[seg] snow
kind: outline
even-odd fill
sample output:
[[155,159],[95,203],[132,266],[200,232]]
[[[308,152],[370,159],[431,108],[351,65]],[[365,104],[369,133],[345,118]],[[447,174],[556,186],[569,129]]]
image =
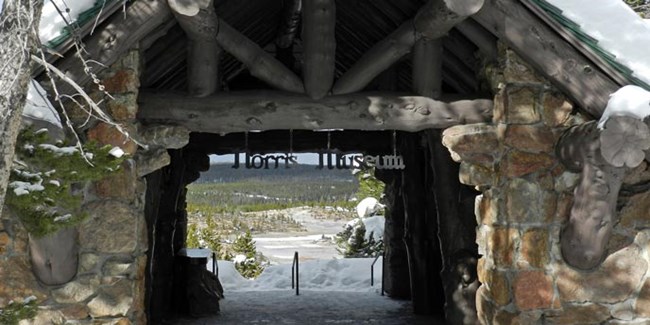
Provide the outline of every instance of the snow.
[[55,217],[53,221],[56,222],[60,222],[69,220],[72,216],[71,214],[65,214],[67,215],[59,216]]
[[362,200],[357,204],[356,209],[357,213],[360,218],[368,217],[373,215],[379,211],[383,206],[379,203],[377,199],[372,197],[367,197]]
[[373,240],[377,241],[383,239],[384,228],[385,222],[385,217],[381,215],[377,215],[371,217],[363,218],[362,221],[364,224],[366,230],[365,235],[365,240],[369,240],[372,233]]
[[[42,43],[46,44],[51,40],[61,35],[61,31],[66,25],[65,19],[70,23],[75,22],[80,14],[94,6],[96,0],[75,0],[71,1],[59,0],[46,0],[43,7],[39,28],[39,37]],[[64,16],[62,17],[56,9],[56,7],[63,12]]]
[[611,95],[604,112],[599,121],[598,128],[602,130],[605,124],[610,117],[617,116],[625,116],[637,118],[641,120],[650,115],[650,92],[640,87],[629,85],[621,88],[612,94]]
[[562,15],[578,24],[583,31],[598,41],[598,45],[615,56],[617,61],[633,70],[633,76],[650,85],[650,57],[647,46],[650,42],[650,25],[621,0],[602,0],[595,3],[589,0],[575,0],[571,1],[561,0],[545,0],[549,3],[562,10]]
[[47,98],[47,93],[38,82],[33,79],[29,82],[26,103],[23,112],[23,116],[31,117],[31,118],[48,122],[62,129],[62,125],[59,116],[57,112],[51,103]]
[[78,150],[77,148],[72,146],[64,147],[58,147],[54,145],[48,144],[39,144],[39,147],[43,149],[51,151],[54,154],[60,156],[67,155],[71,155],[77,152]]
[[12,188],[15,194],[15,195],[19,196],[28,194],[31,192],[41,191],[45,190],[40,181],[38,183],[34,184],[28,182],[16,181],[12,181],[14,182],[9,183],[9,188]]
[[[299,265],[300,288],[303,290],[318,291],[352,292],[375,292],[380,286],[370,286],[370,270],[374,258],[347,258],[345,259],[313,260],[301,261]],[[242,277],[236,269],[233,262],[218,260],[219,278],[225,290],[238,291],[262,291],[291,290],[291,282],[292,264],[286,264],[268,266],[256,280],[249,280]],[[380,282],[382,274],[382,258],[380,257],[374,265],[374,273],[375,283]],[[212,264],[209,260],[207,270],[211,270]]]
[[126,153],[119,147],[113,147],[109,152],[109,154],[116,158],[121,158]]

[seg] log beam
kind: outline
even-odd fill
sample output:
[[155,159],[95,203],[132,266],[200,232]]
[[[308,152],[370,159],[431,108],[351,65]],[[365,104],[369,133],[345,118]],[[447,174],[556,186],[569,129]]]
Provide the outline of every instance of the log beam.
[[419,10],[414,19],[405,22],[392,33],[369,50],[346,72],[340,78],[333,87],[333,94],[344,94],[356,92],[361,90],[380,73],[389,67],[410,51],[417,40],[424,37],[431,40],[439,38],[447,34],[454,26],[481,9],[484,0],[464,0],[460,1],[430,0]]
[[[218,89],[220,77],[219,76],[219,62],[222,51],[213,33],[218,29],[215,10],[212,0],[205,0],[188,3],[186,3],[181,0],[168,0],[168,3],[176,19],[181,27],[185,32],[189,40],[188,44],[187,61],[187,74],[188,90],[189,94],[198,97],[204,97],[213,93]],[[208,34],[200,29],[210,27]]]
[[650,133],[647,126],[639,119],[621,116],[617,116],[609,119],[605,125],[605,130],[599,132],[594,121],[573,127],[564,132],[556,146],[556,154],[568,170],[580,173],[579,184],[574,193],[575,197],[568,221],[560,234],[561,252],[567,264],[580,269],[587,270],[595,268],[604,260],[607,246],[613,226],[616,222],[616,205],[620,188],[626,171],[639,165],[644,160],[644,152],[650,143]]
[[540,73],[587,112],[597,118],[601,116],[608,100],[608,96],[620,87],[613,81],[600,71],[586,58],[562,39],[536,16],[521,5],[519,1],[513,0],[493,0],[472,18],[478,22],[502,40],[535,68]]
[[311,98],[318,99],[322,98],[328,94],[332,86],[335,72],[335,52],[336,48],[335,31],[336,16],[335,15],[335,0],[304,0],[302,35],[304,61],[303,70],[304,83],[306,92]]
[[318,101],[304,96],[287,93],[241,92],[201,98],[193,98],[186,95],[166,93],[154,93],[142,91],[139,97],[139,119],[146,123],[179,125],[198,132],[225,133],[256,130],[293,129],[317,130],[322,129],[391,130],[417,131],[430,128],[444,128],[458,124],[486,122],[491,119],[492,101],[487,99],[463,100],[448,103],[418,96],[392,96],[372,94],[358,94],[342,96],[330,96]]

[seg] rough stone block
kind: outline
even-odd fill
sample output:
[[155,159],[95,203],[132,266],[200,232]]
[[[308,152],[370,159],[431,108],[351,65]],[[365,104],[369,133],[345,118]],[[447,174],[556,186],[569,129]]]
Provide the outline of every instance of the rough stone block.
[[515,276],[513,288],[515,303],[520,310],[528,310],[550,308],[552,307],[553,297],[554,292],[552,278],[541,271],[522,271]]
[[105,287],[100,290],[100,293],[87,304],[91,316],[96,318],[105,317],[109,317],[126,316],[133,303],[133,294],[132,290],[133,282],[125,279],[111,286]]
[[136,200],[136,195],[137,179],[135,163],[133,160],[127,160],[123,162],[118,171],[103,179],[95,182],[95,194],[101,198],[111,198],[120,199],[129,202]]
[[650,192],[645,192],[633,196],[630,198],[619,214],[620,218],[620,226],[638,229],[641,229],[650,227]]
[[522,237],[521,250],[521,257],[531,266],[537,268],[543,268],[549,261],[550,252],[549,251],[549,235],[547,229],[537,228],[525,230]]
[[499,325],[526,325],[522,323],[518,313],[513,313],[503,310],[502,311],[498,311],[496,312],[493,320],[490,324]]
[[99,278],[95,276],[82,276],[75,280],[66,284],[62,287],[52,291],[52,296],[56,302],[64,304],[78,303],[83,301],[95,294],[100,284]]
[[536,73],[535,69],[533,68],[520,57],[511,49],[506,49],[504,53],[505,55],[503,70],[504,79],[509,83],[544,83],[545,79],[543,77]]
[[499,124],[506,123],[506,103],[507,99],[505,87],[501,87],[496,93],[493,102],[494,107],[493,116],[492,120],[494,124]]
[[82,273],[86,273],[94,271],[97,266],[98,266],[100,258],[98,255],[90,253],[85,253],[80,255],[79,264],[79,272]]
[[105,102],[107,112],[115,121],[120,122],[129,122],[135,120],[138,110],[137,98],[137,94],[133,93],[127,93],[125,94],[117,94],[113,96],[113,99],[108,98]]
[[102,268],[102,274],[105,276],[111,276],[132,275],[135,271],[135,264],[127,261],[117,260],[108,260]]
[[639,317],[643,317],[650,318],[650,279],[646,279],[642,287],[636,302],[635,307],[635,312]]
[[560,93],[554,92],[545,92],[543,95],[543,109],[542,118],[544,123],[550,127],[567,126],[571,112],[573,111],[573,103],[567,100],[565,96]]
[[496,307],[494,305],[488,297],[487,290],[487,286],[481,285],[477,290],[476,294],[476,298],[477,316],[481,324],[491,324],[494,317]]
[[643,254],[637,245],[631,245],[608,256],[600,266],[592,271],[579,271],[561,263],[556,268],[558,290],[563,301],[568,302],[582,302],[591,301],[597,303],[616,303],[629,299],[644,276],[648,268],[648,262],[643,258]]
[[12,243],[12,241],[9,235],[5,232],[0,232],[0,254],[3,254],[7,252],[10,247],[10,246]]
[[562,310],[554,314],[547,316],[546,320],[548,324],[600,324],[610,317],[609,307],[597,304],[589,303],[588,304],[572,305],[565,305]]
[[6,305],[10,300],[21,301],[26,297],[34,295],[40,301],[44,300],[47,296],[47,291],[39,284],[34,275],[31,268],[31,264],[26,256],[14,256],[0,260],[0,273],[1,277],[0,294],[0,306]]
[[549,155],[541,153],[529,153],[513,149],[507,153],[501,163],[500,170],[506,177],[513,178],[519,177],[536,172],[548,171],[557,164],[556,159]]
[[507,185],[505,194],[506,208],[507,215],[505,220],[515,223],[524,223],[537,221],[538,222],[543,220],[541,203],[542,191],[538,183],[530,182],[524,179],[518,178],[514,178]]
[[[39,309],[36,315],[29,323],[29,325],[46,325],[59,324],[63,324],[65,320],[64,316],[60,310],[50,309]],[[19,325],[23,325],[24,321],[20,321]]]
[[518,230],[513,228],[501,227],[494,227],[489,233],[487,240],[487,249],[489,249],[488,255],[492,256],[495,265],[499,267],[507,267],[512,265],[516,244],[519,240]]
[[82,250],[93,251],[100,253],[133,253],[137,245],[137,218],[141,217],[133,211],[129,205],[115,201],[100,201],[90,203],[85,207],[86,211],[90,211],[91,215],[85,222],[81,224],[79,234],[80,245]]
[[189,143],[189,136],[190,132],[187,128],[180,126],[164,126],[160,125],[158,126],[150,126],[144,127],[138,131],[140,141],[149,145],[158,146],[168,149],[180,149]]
[[495,191],[491,189],[476,197],[475,210],[475,214],[477,218],[477,223],[487,225],[494,225],[497,221],[499,210],[499,199],[495,197]]
[[60,309],[66,320],[83,320],[88,318],[89,312],[85,304],[74,304],[72,305],[68,305]]
[[162,168],[170,164],[171,158],[168,153],[167,149],[160,147],[156,147],[152,148],[149,148],[149,150],[142,150],[137,152],[134,158],[136,162],[137,168],[137,176],[142,177]]
[[556,140],[554,135],[549,128],[543,125],[537,124],[535,125],[507,125],[505,130],[504,141],[505,145],[521,151],[537,153],[543,152],[552,154]]
[[505,272],[494,270],[496,269],[491,269],[486,272],[485,284],[487,288],[486,294],[492,299],[497,306],[505,306],[509,304],[511,300],[510,291],[510,285],[507,277]]
[[466,125],[459,125],[448,128],[443,133],[442,143],[452,152],[452,158],[457,161],[464,161],[485,166],[490,166],[494,161],[494,155],[498,153],[499,149],[499,145],[497,140],[496,129],[493,125],[483,124],[470,124]]
[[133,155],[137,149],[136,143],[131,140],[126,136],[119,131],[116,127],[102,122],[99,122],[96,126],[90,129],[87,133],[89,140],[94,140],[103,145],[108,145],[117,146],[123,149],[127,153]]
[[535,87],[518,87],[508,86],[506,89],[506,94],[507,98],[505,108],[505,120],[507,124],[533,124],[539,122],[541,119],[538,110],[539,89]]
[[493,185],[495,176],[494,174],[494,170],[483,166],[471,164],[466,162],[461,162],[459,170],[459,180],[462,184],[480,186],[486,186]]
[[104,87],[106,92],[110,94],[137,93],[140,85],[139,77],[135,70],[124,68],[126,69],[122,69],[111,71],[104,75],[101,82]]

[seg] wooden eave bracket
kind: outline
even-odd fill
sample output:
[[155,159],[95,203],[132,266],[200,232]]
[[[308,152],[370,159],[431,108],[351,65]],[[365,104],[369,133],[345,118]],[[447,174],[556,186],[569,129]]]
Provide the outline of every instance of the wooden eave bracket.
[[639,165],[650,151],[650,130],[644,122],[634,117],[616,116],[610,118],[605,125],[605,130],[599,131],[596,120],[572,127],[565,131],[556,145],[556,153],[558,158],[569,171],[580,172],[579,182],[574,193],[574,202],[570,212],[569,218],[560,235],[561,251],[566,263],[578,269],[589,270],[598,267],[606,256],[606,249],[616,218],[616,202],[626,171]]

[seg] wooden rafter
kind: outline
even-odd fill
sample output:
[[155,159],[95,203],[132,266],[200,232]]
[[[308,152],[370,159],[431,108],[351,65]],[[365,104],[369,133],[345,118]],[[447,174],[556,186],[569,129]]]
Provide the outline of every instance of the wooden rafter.
[[414,48],[412,69],[413,83],[413,90],[417,95],[433,98],[439,98],[442,93],[442,56],[443,52],[442,39],[430,40],[423,38],[416,42]]
[[345,94],[360,91],[373,79],[380,73],[389,67],[406,54],[410,52],[416,41],[421,38],[436,39],[446,35],[449,30],[469,16],[477,12],[483,6],[483,0],[460,0],[454,1],[430,0],[419,10],[414,19],[407,21],[383,40],[376,44],[367,52],[346,72],[340,78],[333,87],[333,94]]
[[600,117],[608,101],[608,96],[619,88],[617,84],[600,71],[587,59],[563,40],[549,27],[515,0],[496,0],[491,2],[472,18],[505,42],[538,71],[547,78],[559,89],[568,95],[588,113],[596,117]]
[[372,130],[392,130],[417,131],[430,128],[444,128],[458,124],[486,122],[491,119],[492,100],[462,100],[448,103],[425,97],[376,94],[356,94],[326,97],[320,100],[314,100],[308,97],[289,93],[266,92],[239,92],[201,98],[194,98],[184,95],[165,93],[153,93],[142,91],[139,97],[139,119],[145,123],[179,125],[198,132],[228,133],[255,130],[300,129],[312,130],[327,129]]
[[303,70],[303,74],[306,93],[311,97],[315,99],[320,99],[328,94],[333,83],[335,71],[335,52],[336,48],[335,31],[336,16],[335,15],[335,0],[304,0],[303,16],[302,23],[302,36],[304,60]]
[[[304,92],[302,81],[289,69],[254,42],[236,30],[215,14],[214,10],[200,10],[200,4],[207,0],[202,0],[198,2],[186,4],[186,1],[178,1],[180,5],[171,7],[176,12],[177,20],[180,15],[186,30],[191,29],[200,39],[215,39],[222,48],[247,66],[252,75],[274,87],[283,90],[300,93]],[[170,0],[171,4],[176,0]]]

